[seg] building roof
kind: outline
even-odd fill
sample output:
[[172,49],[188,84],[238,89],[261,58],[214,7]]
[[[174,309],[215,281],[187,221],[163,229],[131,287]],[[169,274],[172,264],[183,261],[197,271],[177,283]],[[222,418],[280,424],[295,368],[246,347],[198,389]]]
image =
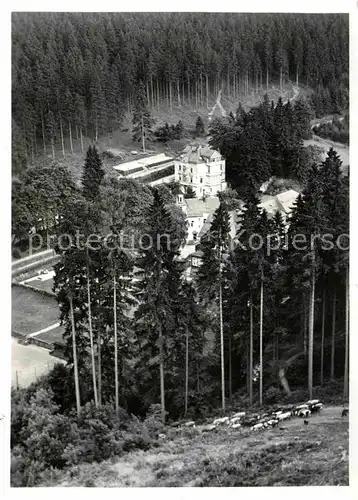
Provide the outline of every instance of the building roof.
[[182,152],[180,156],[183,161],[194,164],[202,163],[211,158],[215,154],[219,154],[219,153],[207,145],[203,147],[199,145],[187,145]]
[[121,163],[113,167],[117,171],[129,174],[133,170],[140,168],[149,168],[156,165],[163,164],[172,160],[172,157],[168,156],[164,153],[159,154],[147,156],[145,157],[141,157],[131,161]]
[[275,196],[265,195],[261,196],[261,201],[259,205],[261,208],[265,209],[269,216],[273,216],[277,211],[283,212],[287,215],[290,213],[296,200],[299,195],[297,191],[291,189]]
[[185,199],[185,202],[187,206],[187,217],[201,217],[205,214],[212,214],[219,207],[220,203],[219,197],[213,196],[213,197],[209,197],[204,200],[202,199],[193,198]]
[[207,233],[211,225],[213,217],[213,213],[209,214],[198,235],[199,239],[200,238],[205,234]]
[[289,214],[292,210],[294,204],[299,194],[298,192],[292,189],[288,190],[288,191],[278,194],[276,197],[278,201],[281,205],[286,214]]
[[259,204],[259,207],[263,208],[267,213],[269,216],[273,216],[277,211],[282,211],[282,207],[278,201],[276,196],[267,195],[263,195]]

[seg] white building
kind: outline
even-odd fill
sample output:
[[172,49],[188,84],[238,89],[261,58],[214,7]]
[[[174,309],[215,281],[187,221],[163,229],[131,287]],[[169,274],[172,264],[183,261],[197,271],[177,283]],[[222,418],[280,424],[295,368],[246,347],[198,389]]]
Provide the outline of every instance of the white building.
[[296,190],[291,189],[284,192],[280,193],[275,196],[267,195],[262,195],[259,207],[265,209],[267,213],[269,218],[273,218],[276,212],[280,212],[283,218],[284,223],[287,224],[291,215],[292,210],[299,194]]
[[181,252],[181,256],[185,258],[191,253],[195,251],[196,246],[200,241],[201,236],[208,230],[214,213],[220,204],[219,198],[215,196],[204,199],[193,198],[185,199],[183,194],[179,194],[177,197],[177,205],[182,209],[186,216],[187,228],[187,235],[186,242]]
[[226,189],[225,174],[225,161],[219,153],[208,146],[187,146],[179,157],[175,159],[175,181],[180,183],[180,184],[185,193],[189,186],[195,191],[197,199],[207,196],[213,196]]
[[[147,183],[150,185],[154,185],[162,183],[168,183],[174,181],[174,158],[166,155],[165,153],[141,157],[131,161],[122,163],[113,167],[113,168],[118,174],[120,178],[134,179],[140,182]],[[154,174],[154,180],[147,181],[153,178]]]

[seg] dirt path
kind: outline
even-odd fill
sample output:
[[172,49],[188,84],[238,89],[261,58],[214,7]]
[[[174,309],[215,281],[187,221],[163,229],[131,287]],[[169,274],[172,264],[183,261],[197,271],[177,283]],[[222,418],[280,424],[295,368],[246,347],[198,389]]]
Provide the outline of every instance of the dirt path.
[[221,103],[221,100],[222,90],[220,89],[218,96],[214,105],[209,113],[209,123],[211,122],[213,114],[216,108],[219,108],[221,112],[222,117],[226,117],[227,115],[227,114]]

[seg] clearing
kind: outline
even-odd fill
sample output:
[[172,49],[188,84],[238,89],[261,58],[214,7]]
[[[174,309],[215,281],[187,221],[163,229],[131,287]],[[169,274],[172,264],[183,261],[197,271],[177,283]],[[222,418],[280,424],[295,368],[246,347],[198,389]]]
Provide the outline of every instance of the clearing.
[[81,465],[64,474],[61,479],[41,486],[49,486],[144,487],[173,487],[202,486],[222,487],[235,486],[320,486],[349,485],[348,434],[348,419],[341,417],[342,407],[325,407],[321,414],[316,414],[311,417],[308,425],[304,425],[303,419],[297,418],[284,422],[281,427],[260,432],[250,432],[247,428],[231,429],[223,426],[210,433],[202,433],[197,429],[183,429],[177,437],[172,429],[168,431],[173,437],[164,438],[158,448],[147,451],[136,451],[127,454],[114,463],[110,461],[94,464]]

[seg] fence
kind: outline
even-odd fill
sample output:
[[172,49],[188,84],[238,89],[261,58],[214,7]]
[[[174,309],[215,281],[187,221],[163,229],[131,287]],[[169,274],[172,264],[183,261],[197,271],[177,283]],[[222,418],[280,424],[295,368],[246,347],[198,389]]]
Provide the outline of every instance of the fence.
[[59,363],[63,363],[62,359],[54,358],[49,360],[44,363],[38,364],[27,369],[21,370],[12,369],[12,379],[11,383],[12,387],[16,389],[25,388],[29,386],[33,383],[37,381],[40,377],[48,373],[52,369],[54,365]]

